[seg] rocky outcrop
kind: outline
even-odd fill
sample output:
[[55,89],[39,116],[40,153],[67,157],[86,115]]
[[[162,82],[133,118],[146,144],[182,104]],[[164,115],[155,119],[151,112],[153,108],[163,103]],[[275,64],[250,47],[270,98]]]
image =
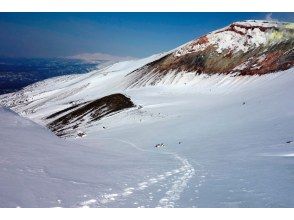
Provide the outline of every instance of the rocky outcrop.
[[[59,136],[69,135],[71,131],[78,129],[81,124],[90,124],[94,121],[96,121],[104,117],[135,106],[131,99],[127,97],[122,94],[113,94],[93,101],[80,104],[71,108],[68,108],[53,114],[47,117],[47,119],[53,118],[55,119],[46,126]],[[69,112],[62,116],[59,118],[60,113]]]

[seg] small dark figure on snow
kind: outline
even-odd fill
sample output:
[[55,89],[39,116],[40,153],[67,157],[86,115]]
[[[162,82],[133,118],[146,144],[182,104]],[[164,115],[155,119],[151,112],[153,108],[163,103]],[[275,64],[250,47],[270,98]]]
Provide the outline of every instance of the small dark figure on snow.
[[156,144],[155,147],[157,148],[164,147],[166,146],[162,143],[160,144]]
[[85,136],[85,133],[84,132],[80,132],[76,135],[79,137],[81,137]]

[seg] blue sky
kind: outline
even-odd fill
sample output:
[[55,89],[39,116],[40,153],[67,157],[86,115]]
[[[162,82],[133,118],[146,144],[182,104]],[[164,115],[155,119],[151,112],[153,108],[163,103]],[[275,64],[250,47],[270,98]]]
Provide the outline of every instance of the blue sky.
[[190,40],[234,22],[249,19],[263,19],[270,18],[285,21],[294,21],[294,13],[189,13],[0,13],[0,56],[29,57],[53,57],[68,56],[83,53],[93,53],[98,52],[121,56],[144,57],[156,53],[172,49]]

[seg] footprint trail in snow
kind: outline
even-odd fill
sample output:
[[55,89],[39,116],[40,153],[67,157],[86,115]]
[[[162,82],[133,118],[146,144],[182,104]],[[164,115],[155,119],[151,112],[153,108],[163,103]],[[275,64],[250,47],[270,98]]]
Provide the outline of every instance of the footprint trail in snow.
[[[180,199],[181,194],[187,186],[188,182],[193,176],[195,173],[193,166],[189,163],[187,159],[181,157],[176,154],[172,153],[161,153],[164,154],[172,155],[176,160],[180,161],[181,164],[180,168],[172,170],[156,176],[145,181],[140,182],[136,185],[124,189],[118,193],[105,194],[94,199],[87,200],[82,202],[77,205],[80,207],[107,207],[107,203],[108,204],[121,201],[126,199],[133,195],[136,192],[140,192],[146,190],[150,187],[171,177],[175,177],[173,181],[171,182],[171,186],[165,194],[164,197],[159,200],[157,207],[174,207],[177,200]],[[143,151],[148,151],[138,147],[134,144],[128,141],[117,139],[119,141],[130,145],[138,150]],[[136,202],[132,204],[139,204]],[[155,151],[149,151],[153,153]]]
[[184,173],[174,181],[172,187],[166,192],[165,196],[161,199],[160,200],[158,204],[158,207],[163,207],[167,208],[170,207],[174,207],[175,203],[180,197],[181,193],[183,192],[187,185],[189,180],[192,178],[195,173],[195,171],[193,167],[188,161],[187,159],[184,159],[180,157],[177,155],[175,155],[176,158],[181,161],[183,165],[181,169],[185,172]]

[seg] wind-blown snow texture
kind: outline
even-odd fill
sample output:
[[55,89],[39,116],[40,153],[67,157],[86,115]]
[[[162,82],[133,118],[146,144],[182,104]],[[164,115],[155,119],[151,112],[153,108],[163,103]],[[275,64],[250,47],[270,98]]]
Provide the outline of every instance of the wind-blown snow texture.
[[[32,85],[16,93],[0,96],[1,103],[29,119],[24,118],[6,109],[0,109],[0,207],[176,207],[294,207],[294,194],[293,190],[294,178],[294,105],[292,101],[294,97],[294,69],[258,76],[248,76],[179,74],[173,79],[166,78],[154,86],[148,85],[129,88],[129,79],[131,72],[166,55],[166,53],[139,60],[122,62],[87,74],[66,76],[54,78]],[[115,93],[121,93],[130,98],[136,106],[91,122],[86,118],[63,139],[57,137],[40,125],[46,125],[56,119],[47,117],[74,105],[95,100]],[[164,147],[154,148],[162,143]]]

